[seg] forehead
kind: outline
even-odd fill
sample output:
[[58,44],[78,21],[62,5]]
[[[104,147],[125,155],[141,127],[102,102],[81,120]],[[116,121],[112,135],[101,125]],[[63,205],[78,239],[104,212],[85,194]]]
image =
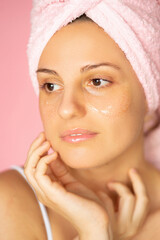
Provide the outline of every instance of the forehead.
[[80,64],[85,61],[86,62],[105,61],[111,61],[120,65],[126,62],[126,58],[124,53],[109,35],[105,33],[103,29],[93,22],[87,21],[77,21],[62,28],[54,34],[48,42],[43,51],[39,63],[39,67],[44,67],[44,65],[52,65],[56,66],[58,64],[71,63],[75,62]]

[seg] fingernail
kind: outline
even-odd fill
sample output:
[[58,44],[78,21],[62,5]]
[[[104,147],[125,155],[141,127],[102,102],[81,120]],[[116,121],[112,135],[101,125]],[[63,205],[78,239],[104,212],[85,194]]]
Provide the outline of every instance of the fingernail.
[[48,143],[48,141],[44,141],[42,145],[43,147],[43,145],[47,145]]
[[112,188],[114,186],[114,182],[110,182],[107,184],[109,188]]
[[138,171],[134,168],[132,168],[130,169],[131,173],[136,173]]
[[43,135],[42,131],[40,134],[39,132],[38,138],[41,138]]
[[109,180],[107,184],[111,184],[114,183],[112,184],[116,183],[116,180]]
[[55,152],[51,147],[48,152],[48,154],[51,154]]

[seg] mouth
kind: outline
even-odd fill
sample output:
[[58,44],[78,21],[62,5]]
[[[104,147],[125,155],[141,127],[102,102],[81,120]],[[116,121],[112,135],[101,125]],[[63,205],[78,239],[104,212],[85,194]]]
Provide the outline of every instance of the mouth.
[[76,128],[74,129],[73,129],[63,132],[64,133],[60,136],[62,140],[70,143],[77,143],[79,142],[88,140],[95,137],[98,133],[96,132],[91,131],[84,129]]

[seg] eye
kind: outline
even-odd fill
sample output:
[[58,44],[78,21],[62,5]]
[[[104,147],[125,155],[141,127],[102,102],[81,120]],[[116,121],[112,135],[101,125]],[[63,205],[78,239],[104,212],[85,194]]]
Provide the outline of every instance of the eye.
[[61,87],[61,86],[57,84],[53,83],[45,83],[41,85],[40,84],[40,88],[45,90],[45,91],[49,93],[54,92],[62,88]]
[[98,78],[96,78],[91,80],[91,84],[88,85],[92,85],[97,88],[103,88],[108,86],[111,82],[111,81],[104,79]]

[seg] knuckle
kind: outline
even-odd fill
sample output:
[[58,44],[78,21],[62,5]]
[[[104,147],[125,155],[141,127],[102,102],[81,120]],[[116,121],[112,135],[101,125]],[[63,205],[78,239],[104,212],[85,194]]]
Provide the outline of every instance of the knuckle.
[[40,166],[44,165],[46,157],[47,156],[42,156],[44,157],[41,157],[37,164],[37,168],[42,167]]
[[40,169],[41,171],[41,169],[44,164],[44,157],[42,157],[38,162],[36,167],[36,171],[38,174]]
[[37,171],[36,170],[34,176],[36,180],[39,180],[39,172]]
[[38,153],[37,148],[35,151],[31,153],[29,157],[31,161],[34,159],[36,159],[38,155]]

